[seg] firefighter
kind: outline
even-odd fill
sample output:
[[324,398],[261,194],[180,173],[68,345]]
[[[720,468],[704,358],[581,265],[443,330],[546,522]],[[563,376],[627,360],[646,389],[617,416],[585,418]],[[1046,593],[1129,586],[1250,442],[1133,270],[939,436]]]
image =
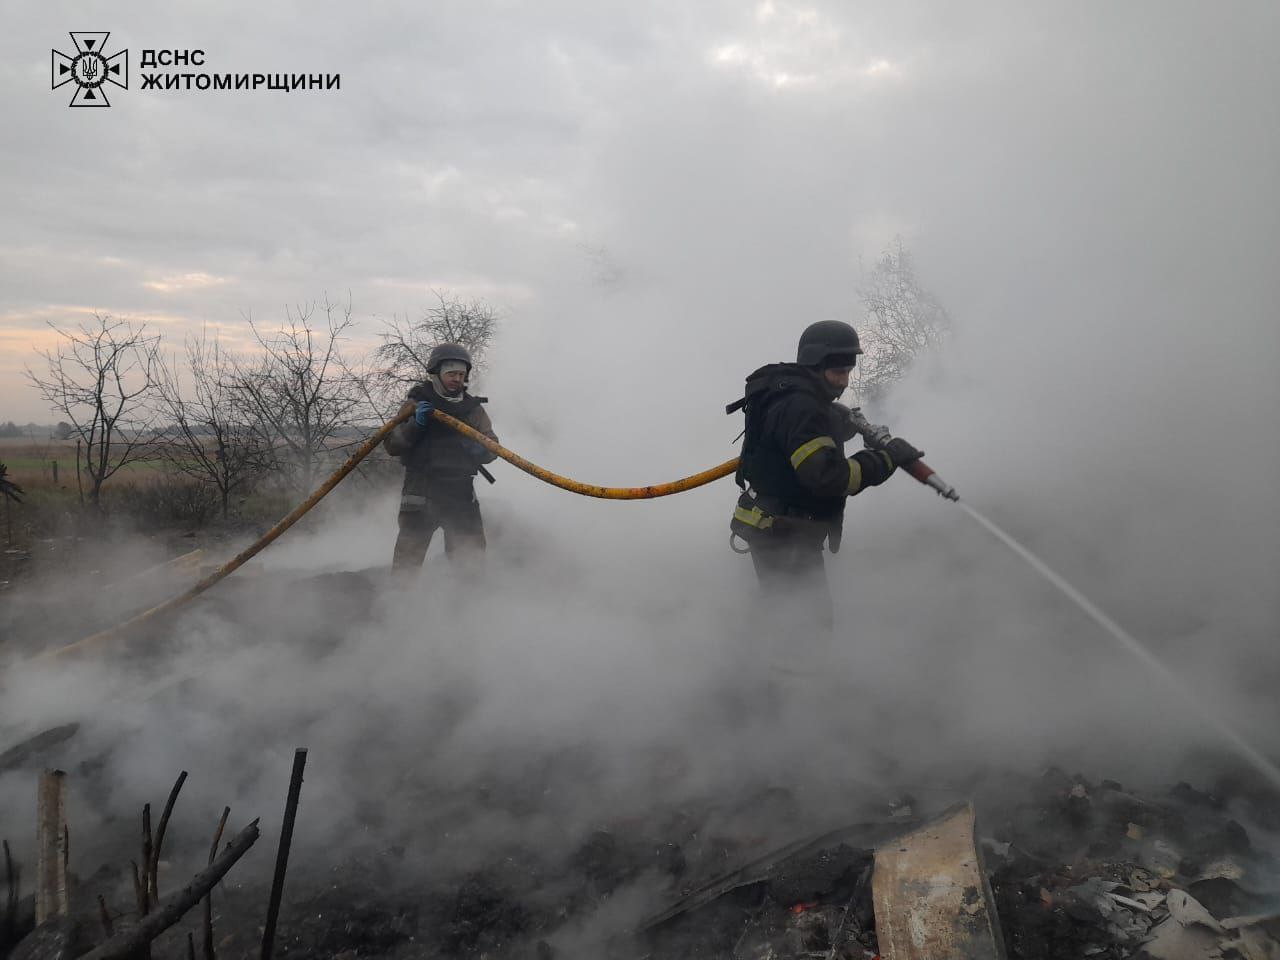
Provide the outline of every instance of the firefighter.
[[846,388],[861,349],[856,331],[846,322],[824,321],[811,324],[800,336],[796,362],[764,365],[747,377],[745,396],[727,410],[745,409],[746,423],[737,482],[743,488],[731,524],[732,535],[746,542],[764,600],[775,603],[785,598],[805,604],[814,622],[829,629],[833,623],[832,603],[824,568],[823,541],[835,552],[839,550],[846,499],[887,480],[896,468],[920,458],[923,452],[897,437],[881,450],[865,449],[846,457],[844,444],[854,436],[851,411],[837,401]]
[[469,351],[459,344],[447,343],[436,346],[428,356],[428,379],[412,388],[400,413],[414,412],[414,417],[396,427],[384,441],[385,449],[405,466],[399,514],[399,532],[393,552],[393,568],[403,580],[410,580],[421,565],[435,531],[442,528],[447,556],[467,573],[477,573],[486,543],[480,509],[474,490],[474,478],[484,464],[494,461],[495,455],[480,444],[430,417],[434,408],[451,415],[496,441],[490,418],[482,406],[488,399],[467,393],[467,382],[473,365]]

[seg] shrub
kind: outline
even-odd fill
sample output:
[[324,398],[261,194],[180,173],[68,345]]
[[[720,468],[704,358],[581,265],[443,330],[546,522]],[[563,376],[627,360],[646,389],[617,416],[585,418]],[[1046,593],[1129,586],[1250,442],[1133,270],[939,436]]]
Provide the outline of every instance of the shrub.
[[221,508],[217,489],[192,478],[174,474],[161,474],[154,477],[139,480],[107,490],[107,503],[109,511],[127,517],[143,530],[190,529],[200,528],[219,517]]

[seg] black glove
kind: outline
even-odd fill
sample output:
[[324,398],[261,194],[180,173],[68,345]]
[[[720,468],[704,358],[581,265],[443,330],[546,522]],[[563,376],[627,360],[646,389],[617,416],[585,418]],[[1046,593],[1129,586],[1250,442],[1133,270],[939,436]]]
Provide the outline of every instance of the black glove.
[[834,416],[835,427],[833,428],[838,441],[843,443],[852,440],[857,433],[853,411],[847,406],[835,400],[831,405]]
[[895,467],[901,467],[911,463],[923,457],[923,451],[917,449],[904,439],[896,437],[888,441],[883,448]]

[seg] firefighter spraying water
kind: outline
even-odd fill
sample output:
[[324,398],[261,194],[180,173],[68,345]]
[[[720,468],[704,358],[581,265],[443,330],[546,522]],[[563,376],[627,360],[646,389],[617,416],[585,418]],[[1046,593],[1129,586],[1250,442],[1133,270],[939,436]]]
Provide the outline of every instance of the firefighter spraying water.
[[[813,367],[784,363],[763,368],[748,379],[748,395],[728,408],[730,413],[750,405],[754,380],[757,398],[763,390],[777,390],[780,381],[792,381],[782,394],[803,385],[809,394],[816,394],[812,382],[819,374],[828,382],[826,407],[819,410],[826,432],[810,437],[786,459],[791,470],[806,473],[825,460],[830,468],[843,473],[843,486],[830,490],[827,499],[839,505],[832,515],[841,521],[845,499],[885,480],[898,468],[950,501],[959,501],[957,492],[923,461],[921,452],[883,426],[871,424],[858,408],[845,407],[834,400],[844,388],[852,362],[824,369],[823,363],[854,361],[859,350],[852,327],[832,321],[814,325],[820,334],[830,335],[835,327],[847,328],[843,353],[839,344],[799,352]],[[417,405],[408,405],[360,446],[332,476],[266,534],[184,592],[109,629],[41,655],[37,660],[58,660],[97,651],[128,636],[137,627],[188,604],[245,563],[290,528],[336,486],[398,426],[417,416]],[[612,500],[654,499],[690,490],[737,472],[740,478],[760,475],[743,460],[735,459],[677,481],[640,487],[607,487],[568,479],[531,462],[436,407],[424,414],[541,481],[579,495]],[[1142,664],[1174,689],[1185,690],[1185,682],[1143,645],[1032,552],[971,505],[963,502],[961,508],[1055,587]],[[1280,768],[1245,738],[1230,723],[1194,697],[1188,696],[1207,724],[1273,787],[1280,791]],[[774,522],[795,518],[769,516],[745,490],[733,518],[733,532],[770,530]],[[833,548],[839,545],[839,526],[828,517],[822,526],[823,538],[809,537],[804,556],[821,564],[822,541],[835,533]],[[867,448],[844,459],[842,444],[860,435]]]
[[[744,397],[726,407],[726,413],[745,412],[742,453],[735,480],[742,489],[730,524],[732,549],[750,555],[758,582],[763,614],[777,613],[780,601],[786,601],[785,618],[807,620],[813,628],[829,633],[834,624],[834,610],[825,571],[824,546],[834,554],[840,549],[847,501],[885,482],[898,469],[919,465],[923,452],[885,428],[871,426],[861,414],[839,403],[862,349],[854,327],[841,321],[819,321],[808,326],[799,337],[795,362],[766,364],[747,376]],[[845,444],[861,433],[867,448],[846,456]],[[934,476],[921,463],[917,477]]]

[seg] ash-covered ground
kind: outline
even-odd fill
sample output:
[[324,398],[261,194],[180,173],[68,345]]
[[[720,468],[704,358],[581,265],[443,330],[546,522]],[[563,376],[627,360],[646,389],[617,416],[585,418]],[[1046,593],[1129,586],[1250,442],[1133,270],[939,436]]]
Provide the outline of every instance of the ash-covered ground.
[[[35,780],[43,767],[66,770],[78,934],[86,942],[104,939],[96,897],[102,895],[118,933],[138,919],[129,861],[140,859],[141,806],[149,802],[154,823],[178,771],[189,771],[168,830],[159,874],[162,903],[204,865],[223,805],[232,807],[226,837],[260,816],[263,837],[214,892],[213,926],[218,957],[257,956],[294,747],[310,751],[275,947],[278,955],[305,957],[871,957],[876,948],[869,879],[874,846],[957,801],[970,798],[1010,957],[1140,956],[1165,923],[1183,930],[1167,899],[1182,890],[1221,921],[1276,912],[1280,814],[1276,794],[1218,744],[1186,734],[1197,722],[1162,689],[1108,704],[1101,691],[1032,672],[1009,646],[1003,670],[990,675],[992,650],[937,646],[950,627],[897,629],[895,651],[877,650],[864,627],[893,622],[872,601],[833,646],[762,637],[732,604],[698,606],[676,570],[628,582],[614,566],[604,576],[567,551],[558,566],[537,562],[538,544],[499,510],[493,538],[510,553],[493,564],[483,591],[462,583],[433,555],[417,586],[393,590],[386,569],[316,572],[314,559],[346,535],[339,525],[220,585],[180,617],[151,627],[101,657],[81,657],[43,671],[14,666],[6,676],[4,719],[13,731],[0,779],[2,826],[31,893]],[[36,623],[78,634],[121,612],[122,598],[106,594],[100,605],[10,604],[5,615],[37,647]],[[188,931],[201,949],[199,908],[156,942],[154,956],[186,956]],[[1074,644],[1090,643],[1089,630],[1060,611],[1054,622]],[[376,551],[376,541],[352,537],[342,563]],[[651,921],[707,886],[722,893]],[[664,600],[627,587],[656,580],[670,588]],[[1226,928],[1212,933],[1215,949],[1240,937]],[[27,904],[7,936],[25,931]],[[901,672],[905,657],[920,669],[909,681]],[[933,562],[956,564],[958,548]],[[1130,691],[1148,682],[1129,672]],[[1134,669],[1115,657],[1112,672]]]

